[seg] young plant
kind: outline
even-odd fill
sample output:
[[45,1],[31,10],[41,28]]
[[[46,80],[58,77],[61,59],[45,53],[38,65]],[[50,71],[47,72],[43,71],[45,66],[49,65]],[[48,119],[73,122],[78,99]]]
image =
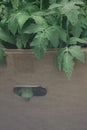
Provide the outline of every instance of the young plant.
[[46,52],[48,48],[59,48],[57,49],[58,51],[56,57],[56,64],[60,71],[62,68],[65,72],[68,78],[71,77],[73,69],[75,64],[74,59],[80,60],[80,61],[84,63],[85,62],[84,58],[84,54],[82,51],[81,47],[87,44],[87,4],[86,0],[48,0],[50,1],[42,0],[21,0],[21,3],[20,0],[2,0],[0,4],[0,39],[2,44],[4,45],[4,43],[8,45],[9,43],[14,45],[18,48],[22,48],[22,49],[27,47],[32,48],[35,54],[38,59],[42,59],[44,52]]

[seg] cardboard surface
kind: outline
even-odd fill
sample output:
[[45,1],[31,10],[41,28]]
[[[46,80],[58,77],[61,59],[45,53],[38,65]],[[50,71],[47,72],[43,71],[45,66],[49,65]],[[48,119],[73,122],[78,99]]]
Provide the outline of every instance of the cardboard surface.
[[[87,130],[87,55],[86,58],[86,63],[84,64],[77,62],[73,74],[72,78],[68,81],[65,75],[64,72],[59,72],[54,66],[54,56],[55,52],[50,52],[45,54],[44,58],[42,61],[38,61],[32,53],[26,51],[26,54],[23,50],[23,52],[19,52],[13,51],[15,52],[7,52],[7,65],[5,66],[1,66],[0,69],[0,130]],[[46,96],[42,97],[33,97],[29,102],[25,102],[22,98],[15,95],[14,95],[13,91],[13,87],[18,86],[24,85],[27,86],[40,86],[40,85],[46,88],[48,92]]]

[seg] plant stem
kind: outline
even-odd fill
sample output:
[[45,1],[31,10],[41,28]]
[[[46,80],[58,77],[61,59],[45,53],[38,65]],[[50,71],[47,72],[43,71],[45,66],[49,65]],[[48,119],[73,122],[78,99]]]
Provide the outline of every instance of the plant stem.
[[42,10],[43,6],[43,0],[40,0],[40,10]]

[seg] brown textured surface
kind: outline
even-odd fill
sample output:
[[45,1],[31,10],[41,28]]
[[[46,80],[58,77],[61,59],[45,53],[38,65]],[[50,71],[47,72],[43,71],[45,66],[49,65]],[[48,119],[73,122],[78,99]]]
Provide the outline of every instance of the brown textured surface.
[[[87,55],[86,58],[86,63],[84,64],[77,62],[77,65],[75,66],[75,70],[71,79],[69,80],[68,80],[63,72],[58,72],[54,66],[53,63],[54,63],[53,59],[54,55],[55,52],[50,52],[45,55],[43,60],[38,62],[32,53],[25,52],[27,53],[25,55],[23,50],[23,52],[16,52],[14,51],[13,55],[12,52],[7,52],[8,56],[7,57],[7,66],[0,67],[0,130],[87,130]],[[25,102],[24,100],[17,96],[13,94],[13,87],[17,85],[41,85],[47,88],[48,92],[46,96],[44,97],[33,97],[29,102]]]

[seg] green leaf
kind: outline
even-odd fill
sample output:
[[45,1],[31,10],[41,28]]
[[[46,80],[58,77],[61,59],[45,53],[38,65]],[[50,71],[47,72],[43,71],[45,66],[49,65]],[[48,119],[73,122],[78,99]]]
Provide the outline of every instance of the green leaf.
[[56,3],[56,0],[49,0],[50,5],[51,4]]
[[53,47],[57,48],[59,44],[59,41],[58,34],[55,30],[54,32],[51,32],[49,38],[51,39],[49,39],[51,43],[53,46]]
[[77,44],[77,42],[85,44],[87,44],[87,40],[86,39],[82,39],[77,37],[71,37],[69,40],[69,44],[75,44],[73,45]]
[[0,49],[4,49],[3,43],[2,45],[0,42]]
[[29,35],[25,34],[21,34],[17,36],[17,40],[16,44],[18,49],[22,49],[23,46],[25,48],[29,39]]
[[[72,25],[76,25],[79,19],[78,18],[80,11],[79,12],[80,7],[75,4],[78,4],[77,2],[73,1],[69,1],[71,2],[66,2],[68,3],[64,4],[62,9],[61,10],[62,14],[65,15],[68,19],[68,20]],[[80,2],[79,5],[80,4],[81,4]]]
[[76,0],[74,1],[75,0],[70,1],[66,0],[62,0],[61,4],[63,5],[62,12],[63,14],[67,14],[72,10],[76,10],[80,9],[80,6],[79,5],[83,6],[84,4],[84,2],[78,0],[77,2]]
[[84,63],[85,61],[84,56],[84,52],[83,54],[82,50],[80,46],[71,46],[69,49],[69,51],[73,57],[74,57]]
[[1,28],[0,29],[0,39],[6,42],[14,44],[15,43],[15,39],[8,31]]
[[[61,9],[62,13],[63,14],[68,14],[74,7],[74,3],[70,2],[72,1],[68,2],[67,0],[67,2],[63,4],[62,2],[63,8]],[[75,5],[75,7],[76,7],[76,6]]]
[[41,47],[39,47],[35,46],[33,50],[38,60],[41,60],[43,56],[44,52],[44,49]]
[[59,27],[59,37],[63,42],[67,42],[67,34],[65,30],[63,28]]
[[38,6],[37,6],[30,2],[27,2],[26,5],[23,6],[23,10],[29,12],[29,14],[33,14],[31,13],[36,12],[39,10]]
[[74,64],[73,57],[68,53],[70,52],[66,52],[63,57],[63,69],[65,72],[67,77],[70,78],[72,74],[74,66]]
[[74,26],[72,26],[72,33],[74,37],[80,37],[81,34],[83,30],[82,31],[82,26],[79,20],[78,23]]
[[68,22],[69,20],[72,25],[76,25],[77,24],[79,19],[78,20],[79,11],[77,10],[73,10],[69,12],[67,16],[68,20]]
[[35,22],[35,23],[40,25],[47,26],[47,22],[46,22],[45,18],[41,17],[43,16],[36,15],[32,15],[31,17]]
[[[38,39],[36,39],[31,43],[32,45],[36,43],[37,45],[34,45],[34,49],[33,49],[35,54],[37,58],[37,59],[41,60],[45,51],[46,51],[48,42],[46,39],[42,39],[41,41]],[[37,43],[38,41],[38,44]]]
[[44,30],[44,26],[41,26],[37,24],[31,24],[26,28],[24,29],[24,33],[31,34],[32,33],[36,33],[40,32]]
[[77,42],[85,44],[87,44],[87,40],[83,38],[84,39],[78,38],[76,38]]
[[8,21],[8,26],[9,30],[13,33],[14,36],[15,34],[16,33],[18,28],[18,24],[16,19],[16,15],[14,14],[13,13],[10,17],[10,19]]
[[33,48],[34,52],[36,56],[39,60],[42,59],[43,55],[47,48],[48,42],[49,41],[45,38],[43,33],[41,33],[37,35],[36,36],[32,42],[31,41],[31,45]]
[[54,3],[50,5],[49,9],[53,9],[62,7],[62,5],[60,4]]
[[16,40],[16,45],[18,49],[22,49],[23,46],[22,41],[20,37],[21,36],[17,36],[17,40],[16,38],[17,42]]
[[86,41],[83,43],[87,44],[87,37],[83,37],[83,39],[81,39]]
[[33,93],[32,88],[21,88],[20,92],[21,90],[21,96],[24,100],[28,101],[32,96],[33,98]]
[[64,57],[65,49],[64,48],[60,49],[61,50],[57,53],[56,57],[55,61],[56,59],[55,63],[56,61],[56,65],[59,69],[60,71],[62,69],[63,61],[63,55]]
[[1,43],[0,46],[0,64],[4,64],[4,59],[5,53],[3,49],[4,49],[3,45]]
[[45,33],[47,38],[51,43],[53,46],[53,47],[57,48],[59,44],[59,39],[60,39],[65,42],[66,42],[67,38],[67,32],[66,34],[65,30],[58,26],[55,25],[47,28]]
[[17,19],[20,29],[22,29],[22,28],[25,23],[30,17],[28,13],[22,11],[22,12],[17,13],[16,19]]
[[56,28],[51,28],[53,27],[49,28],[45,31],[47,32],[45,33],[47,38],[51,43],[53,47],[57,48],[59,44],[59,42],[58,29]]
[[77,44],[77,41],[75,37],[71,37],[68,42],[70,44],[75,44],[73,45]]

